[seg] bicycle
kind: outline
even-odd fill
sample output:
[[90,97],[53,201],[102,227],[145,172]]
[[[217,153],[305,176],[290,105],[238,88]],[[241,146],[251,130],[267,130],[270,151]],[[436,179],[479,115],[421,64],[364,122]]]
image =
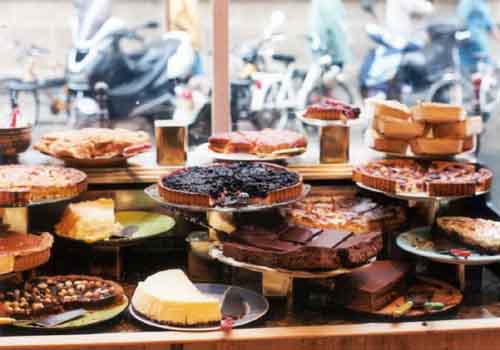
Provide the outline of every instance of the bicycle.
[[0,116],[4,117],[6,116],[20,113],[25,116],[31,116],[28,123],[35,125],[39,123],[41,113],[46,111],[54,115],[66,110],[66,116],[68,115],[67,102],[62,96],[67,95],[65,87],[66,81],[65,77],[47,78],[41,78],[37,71],[38,66],[36,58],[50,54],[50,51],[32,44],[28,45],[24,45],[18,41],[13,41],[12,44],[14,50],[16,51],[17,61],[23,64],[22,71],[23,77],[13,76],[8,76],[0,77]]

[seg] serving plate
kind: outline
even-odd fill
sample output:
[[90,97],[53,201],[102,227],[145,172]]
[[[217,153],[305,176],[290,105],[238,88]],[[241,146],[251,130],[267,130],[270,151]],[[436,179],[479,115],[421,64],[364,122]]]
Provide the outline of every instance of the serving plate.
[[55,331],[59,330],[64,331],[70,331],[97,325],[115,318],[128,308],[129,300],[125,295],[123,299],[120,303],[101,309],[87,309],[87,314],[79,318],[51,327],[45,327],[34,324],[29,321],[17,321],[10,326],[26,329],[44,331]]
[[[263,317],[269,309],[269,304],[266,298],[262,295],[247,289],[239,287],[220,284],[202,283],[198,283],[194,285],[204,294],[211,297],[217,298],[222,306],[223,299],[226,290],[230,288],[238,293],[241,297],[245,306],[246,311],[244,317],[233,321],[233,327],[240,327],[253,322]],[[154,321],[142,315],[134,309],[133,305],[130,304],[129,311],[132,316],[139,321],[149,326],[166,330],[183,331],[195,332],[214,331],[220,330],[220,326],[210,327],[182,327],[165,325]]]
[[[412,254],[430,259],[437,262],[449,264],[464,265],[482,265],[491,264],[496,262],[500,262],[500,255],[489,255],[467,247],[462,244],[448,240],[447,238],[433,233],[430,226],[410,230],[403,233],[398,236],[396,242],[400,248]],[[444,252],[450,249],[466,249],[472,253],[468,258],[454,256]]]
[[332,126],[352,126],[365,125],[367,121],[362,112],[357,119],[350,119],[346,121],[338,120],[324,120],[318,119],[308,118],[304,116],[305,111],[301,111],[296,114],[298,119],[302,122],[308,125],[319,127]]
[[307,196],[311,189],[311,185],[304,184],[302,194],[296,198],[288,201],[270,204],[258,204],[235,207],[219,207],[221,206],[208,207],[185,205],[167,202],[159,193],[157,183],[148,187],[143,191],[154,201],[160,205],[167,208],[171,208],[197,212],[215,211],[228,213],[243,212],[249,212],[260,211],[288,205],[303,199]]
[[439,302],[445,304],[445,308],[438,310],[431,310],[427,311],[423,309],[411,309],[403,315],[399,317],[395,317],[395,311],[402,305],[406,303],[407,299],[407,295],[401,295],[389,304],[378,310],[370,312],[357,308],[354,306],[346,306],[347,309],[364,314],[368,314],[374,316],[378,316],[386,318],[408,319],[420,317],[431,316],[449,311],[457,307],[463,301],[463,294],[456,288],[449,284],[439,280],[427,277],[417,276],[415,281],[409,288],[410,292],[414,288],[424,289],[434,292],[430,301],[435,303]]
[[282,161],[299,156],[306,152],[306,148],[298,148],[293,152],[282,154],[271,155],[267,154],[260,155],[244,153],[219,153],[214,151],[210,149],[208,143],[204,143],[197,148],[197,152],[207,154],[211,158],[219,160],[232,161],[272,161]]

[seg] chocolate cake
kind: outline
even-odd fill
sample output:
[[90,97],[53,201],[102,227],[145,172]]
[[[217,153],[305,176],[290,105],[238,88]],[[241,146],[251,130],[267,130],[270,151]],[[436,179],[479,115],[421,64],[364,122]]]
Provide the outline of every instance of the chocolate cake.
[[369,312],[375,311],[380,309],[394,300],[404,292],[407,286],[406,276],[410,270],[410,266],[406,263],[398,261],[377,261],[366,267],[355,271],[346,275],[339,276],[336,280],[334,295],[336,301],[349,307],[350,306],[358,310]]
[[231,257],[236,260],[264,266],[284,268],[294,270],[305,270],[336,269],[342,267],[353,267],[363,264],[369,259],[377,255],[382,248],[382,236],[380,232],[374,232],[358,235],[349,232],[329,230],[313,229],[284,224],[271,228],[249,226],[243,227],[231,234],[229,240],[223,243],[223,252],[226,257]]

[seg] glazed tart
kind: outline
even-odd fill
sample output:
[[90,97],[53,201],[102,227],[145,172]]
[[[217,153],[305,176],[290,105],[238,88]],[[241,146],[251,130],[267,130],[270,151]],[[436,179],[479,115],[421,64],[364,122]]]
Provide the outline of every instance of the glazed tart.
[[53,237],[48,233],[43,233],[39,235],[26,234],[13,232],[0,233],[0,274],[5,274],[13,272],[19,272],[29,270],[39,266],[47,262],[50,256],[50,252],[53,242]]
[[0,316],[5,317],[24,318],[28,317],[52,314],[56,314],[78,308],[83,308],[96,309],[119,303],[123,301],[124,291],[120,285],[114,282],[97,277],[81,275],[69,275],[63,276],[38,277],[26,282],[21,286],[17,288],[9,290],[4,290],[0,292]]
[[303,183],[300,175],[281,166],[265,163],[230,163],[228,164],[217,164],[201,167],[189,167],[177,170],[161,178],[159,185],[159,193],[165,201],[175,204],[208,207],[218,206],[227,207],[243,206],[255,204],[266,205],[290,201],[299,197],[303,191]]
[[307,108],[304,117],[312,119],[327,120],[335,121],[337,120],[346,121],[350,119],[355,119],[359,118],[361,111],[358,107],[353,106],[340,101],[328,98],[321,103],[312,105]]
[[209,148],[213,151],[219,153],[242,153],[263,155],[270,154],[277,151],[291,149],[307,147],[307,139],[302,135],[293,131],[265,129],[260,131],[239,131],[214,135],[209,138]]
[[389,232],[398,229],[406,220],[406,210],[401,206],[393,204],[384,204],[367,197],[358,196],[354,195],[310,195],[303,200],[295,203],[283,210],[288,222],[304,227],[339,230],[351,232],[359,234],[375,231]]
[[440,230],[450,237],[474,248],[493,254],[500,254],[500,222],[489,220],[476,218],[462,217],[441,217],[437,219],[437,224]]
[[473,195],[480,192],[488,191],[491,186],[493,175],[489,169],[478,167],[475,164],[443,161],[422,162],[406,159],[396,159],[392,160],[386,160],[374,161],[354,169],[353,180],[375,189],[392,193],[423,193],[432,196],[458,196]]
[[50,166],[5,165],[7,166],[0,166],[0,205],[5,206],[22,206],[34,202],[45,200],[74,197],[86,190],[87,186],[87,177],[85,173],[75,169]]

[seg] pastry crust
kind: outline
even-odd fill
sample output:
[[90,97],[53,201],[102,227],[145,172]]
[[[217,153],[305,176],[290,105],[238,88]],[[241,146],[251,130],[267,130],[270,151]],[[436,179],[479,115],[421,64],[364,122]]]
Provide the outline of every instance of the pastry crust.
[[12,232],[7,232],[5,233],[0,233],[0,258],[4,257],[9,257],[14,259],[13,267],[11,272],[19,272],[29,270],[39,266],[45,263],[49,260],[51,248],[53,244],[53,237],[48,233],[43,233],[40,235],[36,235]]
[[303,148],[307,147],[307,139],[302,135],[293,131],[265,129],[260,131],[240,131],[213,135],[209,139],[209,148],[218,153],[236,153],[259,154],[271,154],[276,151],[297,148]]
[[356,168],[355,173],[354,180],[372,188],[391,193],[425,193],[431,196],[460,196],[473,195],[477,193],[488,191],[491,186],[493,175],[489,169],[483,168],[476,169],[474,164],[454,162],[436,161],[429,163],[420,163],[413,160],[384,160],[371,162],[363,166]]
[[490,253],[496,254],[500,253],[500,222],[490,220],[469,218],[470,217],[441,217],[437,219],[437,225],[446,235],[467,245],[481,250]]
[[[206,193],[198,193],[166,187],[164,183],[166,178],[189,172],[191,168],[183,168],[161,177],[159,184],[159,194],[167,202],[183,205],[206,207],[212,207],[218,205],[218,199]],[[272,204],[290,201],[300,196],[303,191],[303,181],[301,175],[297,174],[298,180],[295,184],[270,191],[267,192],[265,196],[252,196],[248,199],[247,204]],[[272,170],[277,170],[291,173],[284,167],[273,164],[265,163],[258,163]],[[207,167],[225,167],[225,164],[214,164]]]
[[5,206],[22,206],[27,205],[32,202],[54,199],[75,197],[85,191],[87,187],[87,178],[86,174],[76,169],[51,166],[6,165],[8,166],[0,166],[0,205]]

